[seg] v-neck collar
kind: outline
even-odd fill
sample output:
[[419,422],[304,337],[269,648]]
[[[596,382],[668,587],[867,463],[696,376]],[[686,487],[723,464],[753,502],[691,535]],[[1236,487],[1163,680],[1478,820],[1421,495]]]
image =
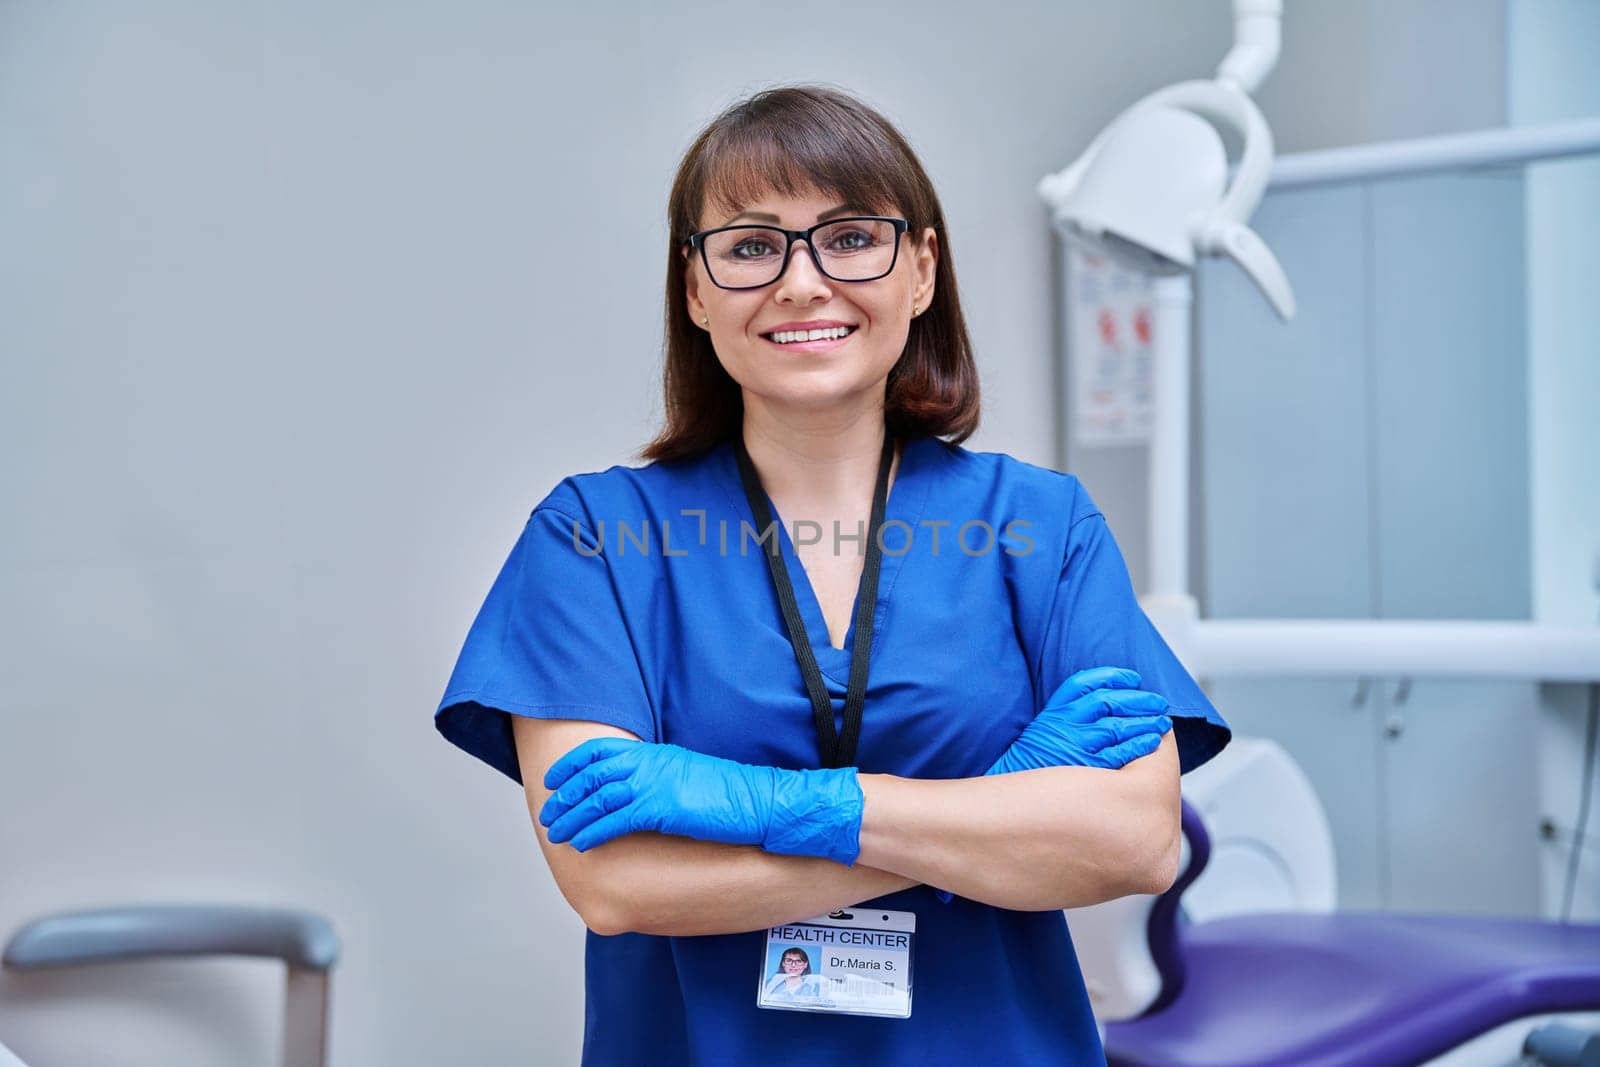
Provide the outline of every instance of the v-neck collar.
[[[882,555],[877,598],[873,621],[873,652],[879,648],[886,608],[902,563],[914,541],[928,493],[925,450],[936,441],[932,437],[905,439],[894,479],[885,502],[883,543],[887,550]],[[859,596],[852,596],[852,610],[842,649],[831,645],[824,616],[810,580],[790,538],[787,521],[767,493],[767,499],[778,527],[778,538],[808,638],[821,673],[842,687],[847,683],[857,620],[854,605]],[[717,466],[736,515],[758,533],[740,479],[732,440],[718,446]],[[765,583],[771,586],[765,563],[758,552],[750,554],[755,566],[759,567]],[[824,538],[831,537],[831,530],[824,532]]]

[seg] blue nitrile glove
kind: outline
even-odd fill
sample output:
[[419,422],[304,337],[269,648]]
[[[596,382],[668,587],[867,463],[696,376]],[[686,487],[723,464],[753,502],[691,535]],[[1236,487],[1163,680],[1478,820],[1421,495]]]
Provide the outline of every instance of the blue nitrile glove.
[[1074,765],[1116,769],[1155,750],[1172,725],[1165,713],[1169,703],[1159,694],[1139,690],[1140,675],[1128,668],[1096,667],[1074,673],[1056,690],[1044,707],[986,773],[990,775],[1053,766]]
[[[1124,668],[1100,667],[1078,671],[1062,683],[1033,720],[987,772],[985,776],[1052,766],[1075,765],[1116,769],[1155,750],[1172,723],[1163,713],[1169,705],[1162,695],[1138,690],[1141,679],[1137,672]],[[936,897],[948,904],[954,894],[935,888]]]
[[597,738],[582,743],[557,760],[545,775],[545,787],[554,790],[538,816],[552,843],[570,842],[581,852],[628,833],[653,831],[724,843],[758,845],[768,852],[823,857],[851,866],[859,855],[859,834],[864,800],[855,769],[791,770],[749,765],[695,752],[678,746],[617,738]]

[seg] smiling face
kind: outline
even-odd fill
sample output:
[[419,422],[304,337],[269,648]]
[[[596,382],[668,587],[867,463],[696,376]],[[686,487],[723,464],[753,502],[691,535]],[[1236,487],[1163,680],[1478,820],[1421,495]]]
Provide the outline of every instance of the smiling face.
[[[937,246],[934,230],[927,228],[920,243],[909,233],[900,236],[897,261],[889,275],[868,282],[839,282],[820,274],[804,243],[796,242],[780,279],[759,289],[723,290],[711,282],[699,253],[687,249],[686,298],[693,323],[709,333],[718,361],[741,387],[747,412],[756,409],[807,421],[849,419],[883,405],[886,378],[906,347],[913,307],[926,311],[933,294]],[[798,231],[837,215],[899,214],[891,206],[880,210],[840,203],[837,197],[815,190],[794,198],[771,192],[733,212],[708,205],[699,217],[702,230],[737,224],[767,224]],[[774,339],[774,331],[842,327],[850,331],[843,338],[784,343]]]

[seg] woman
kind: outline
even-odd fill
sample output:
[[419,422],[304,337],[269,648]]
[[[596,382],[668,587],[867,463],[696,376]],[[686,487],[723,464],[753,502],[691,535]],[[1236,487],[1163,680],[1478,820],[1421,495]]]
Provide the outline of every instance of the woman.
[[[1075,477],[959,446],[978,425],[978,385],[939,202],[916,156],[887,119],[844,93],[804,85],[762,92],[717,116],[687,151],[670,195],[664,431],[641,454],[653,463],[567,477],[535,509],[474,623],[435,719],[445,737],[523,784],[542,849],[562,893],[587,923],[585,1064],[731,1064],[761,1061],[775,1043],[818,1062],[1102,1063],[1097,1031],[1061,909],[1168,887],[1176,874],[1180,776],[1226,744],[1228,728],[1141,612],[1105,521]],[[767,929],[861,904],[854,912],[915,915],[909,1018],[763,1010],[749,979],[764,972]],[[638,997],[637,975],[667,980],[675,995]]]
[[777,969],[766,983],[765,990],[768,999],[787,1000],[798,1002],[822,1000],[825,994],[819,977],[813,974],[808,955],[796,946],[784,950],[780,957]]

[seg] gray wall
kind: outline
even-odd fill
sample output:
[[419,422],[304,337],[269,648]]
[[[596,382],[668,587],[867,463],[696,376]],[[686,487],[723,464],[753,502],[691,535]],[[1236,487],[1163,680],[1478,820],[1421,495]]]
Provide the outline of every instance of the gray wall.
[[[1593,458],[1600,453],[1600,307],[1593,301],[1594,279],[1600,275],[1600,158],[1591,156],[1536,165],[1528,171],[1530,417],[1535,544],[1534,617],[1553,623],[1589,626],[1597,621],[1596,585],[1600,583],[1600,481]],[[1600,116],[1600,76],[1592,61],[1600,47],[1600,5],[1589,0],[1516,0],[1511,7],[1509,105],[1511,122],[1518,126]]]
[[[984,376],[987,422],[970,446],[1055,463],[1052,245],[1032,189],[1123,106],[1161,84],[1209,73],[1230,39],[1226,0],[1003,5],[828,2],[808,8],[627,3],[568,9],[530,5],[89,3],[11,2],[0,7],[0,440],[7,523],[0,539],[0,930],[49,910],[151,900],[278,902],[326,912],[345,940],[334,991],[333,1058],[340,1065],[575,1063],[581,1026],[582,927],[552,886],[517,789],[436,739],[429,717],[469,623],[532,504],[565,474],[626,461],[657,425],[663,206],[674,163],[698,126],[734,97],[776,80],[833,80],[877,103],[908,132],[940,188]],[[272,967],[226,961],[0,978],[0,1038],[35,1063],[272,1063],[280,993]],[[1426,131],[1381,126],[1392,101],[1444,98],[1476,67],[1460,49],[1408,49],[1398,88],[1377,12],[1439,5],[1289,1],[1285,54],[1262,99],[1285,149]],[[1497,3],[1450,6],[1499,55]],[[1143,522],[1142,502],[1113,525]]]
[[[1600,485],[1595,460],[1600,450],[1600,308],[1593,300],[1594,278],[1600,274],[1600,158],[1591,156],[1537,165],[1528,169],[1528,333],[1534,618],[1553,624],[1589,626],[1600,617]],[[1515,126],[1600,115],[1600,75],[1592,60],[1600,48],[1600,5],[1589,0],[1513,0],[1509,23],[1509,119]],[[1540,781],[1545,812],[1558,829],[1544,849],[1542,871],[1548,914],[1558,914],[1565,905],[1575,827],[1580,807],[1588,692],[1578,685],[1542,685],[1538,748],[1544,771]],[[1592,817],[1574,883],[1572,916],[1592,921],[1600,917],[1600,837]],[[1592,792],[1600,791],[1600,768],[1590,768]]]

